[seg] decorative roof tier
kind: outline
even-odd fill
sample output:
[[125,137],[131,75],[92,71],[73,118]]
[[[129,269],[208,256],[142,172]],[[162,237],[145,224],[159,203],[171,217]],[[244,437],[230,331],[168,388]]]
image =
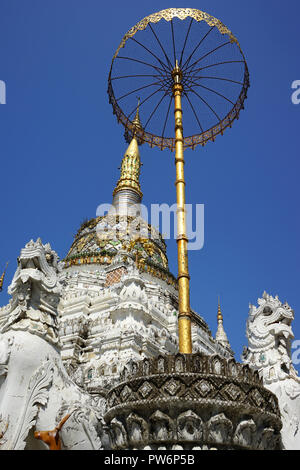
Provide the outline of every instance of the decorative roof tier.
[[113,215],[107,214],[107,215],[92,219],[83,223],[77,233],[75,239],[65,260],[65,268],[72,266],[70,265],[93,264],[110,265],[118,255],[121,261],[126,262],[127,257],[133,259],[141,270],[160,278],[177,287],[177,279],[169,272],[168,261],[166,251],[166,245],[161,234],[157,231],[149,224],[141,218],[123,215]]

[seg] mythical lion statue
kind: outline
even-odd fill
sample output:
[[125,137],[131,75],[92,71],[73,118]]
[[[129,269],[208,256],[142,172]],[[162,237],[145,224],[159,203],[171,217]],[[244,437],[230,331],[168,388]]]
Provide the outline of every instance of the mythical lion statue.
[[75,384],[68,375],[61,360],[57,318],[57,307],[59,302],[62,286],[59,279],[61,268],[57,255],[51,248],[49,244],[43,245],[39,238],[36,242],[30,241],[21,251],[18,261],[18,267],[8,291],[12,296],[10,303],[0,310],[0,449],[42,449],[52,444],[50,448],[75,449],[102,449],[102,444],[97,432],[102,418],[91,402],[91,396]]
[[294,318],[294,313],[290,306],[286,303],[282,303],[277,296],[273,297],[264,292],[262,298],[258,299],[258,307],[250,305],[249,317],[247,323],[247,328],[246,332],[248,340],[248,348],[245,348],[242,356],[243,362],[248,364],[253,369],[258,370],[263,379],[265,387],[277,395],[279,402],[283,422],[282,437],[283,443],[286,449],[300,449],[300,379],[292,363],[291,345],[294,338],[291,325]]

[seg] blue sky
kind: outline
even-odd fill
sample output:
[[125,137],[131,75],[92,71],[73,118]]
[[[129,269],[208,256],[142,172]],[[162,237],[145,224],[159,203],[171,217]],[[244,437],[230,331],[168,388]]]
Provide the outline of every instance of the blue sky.
[[[300,230],[299,217],[299,133],[300,107],[291,103],[292,81],[300,80],[299,57],[299,1],[289,0],[286,10],[279,1],[204,0],[200,2],[165,2],[153,0],[150,5],[142,2],[102,2],[95,0],[0,0],[0,77],[7,85],[7,105],[0,105],[1,197],[0,269],[10,260],[5,289],[16,268],[16,258],[26,242],[39,236],[64,257],[82,220],[95,216],[98,204],[110,201],[113,188],[119,176],[118,168],[126,146],[123,137],[123,128],[117,124],[107,97],[107,78],[112,57],[123,35],[141,19],[151,13],[170,7],[188,7],[201,9],[222,20],[238,38],[247,60],[250,72],[251,86],[245,109],[232,129],[205,147],[186,151],[187,203],[205,203],[205,243],[202,250],[190,252],[191,304],[207,321],[214,334],[216,329],[217,296],[220,295],[226,330],[238,360],[246,340],[245,329],[249,302],[254,303],[264,290],[288,302],[295,309],[294,334],[300,340],[299,251]],[[175,174],[173,154],[144,146],[140,149],[143,163],[141,179],[145,205],[164,202],[172,205],[175,200]],[[168,243],[169,264],[176,274],[176,244],[173,240]],[[9,298],[4,290],[0,295],[2,306]]]

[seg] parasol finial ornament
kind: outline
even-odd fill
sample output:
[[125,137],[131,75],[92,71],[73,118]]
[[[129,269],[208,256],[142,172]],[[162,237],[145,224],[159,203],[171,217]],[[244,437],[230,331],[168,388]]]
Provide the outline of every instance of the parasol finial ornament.
[[136,129],[143,130],[140,118],[139,110],[140,106],[140,98],[138,98],[138,103],[135,117],[133,121],[133,123]]

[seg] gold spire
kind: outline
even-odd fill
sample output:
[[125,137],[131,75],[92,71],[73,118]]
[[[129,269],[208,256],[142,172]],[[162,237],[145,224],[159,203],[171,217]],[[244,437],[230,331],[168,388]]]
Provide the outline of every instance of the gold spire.
[[5,274],[7,269],[8,263],[7,261],[5,269],[1,277],[0,278],[0,292],[2,291],[4,282]]
[[[118,192],[124,189],[129,189],[133,190],[142,198],[142,194],[139,180],[141,163],[138,142],[134,131],[132,139],[124,155],[121,166],[121,175],[116,187],[113,192],[113,196]],[[142,129],[139,114],[139,106],[140,102],[138,101],[137,111],[134,119],[132,122],[136,129]]]
[[220,299],[218,296],[218,311],[217,318],[218,322],[222,321],[223,323],[223,316],[221,310],[220,303]]

